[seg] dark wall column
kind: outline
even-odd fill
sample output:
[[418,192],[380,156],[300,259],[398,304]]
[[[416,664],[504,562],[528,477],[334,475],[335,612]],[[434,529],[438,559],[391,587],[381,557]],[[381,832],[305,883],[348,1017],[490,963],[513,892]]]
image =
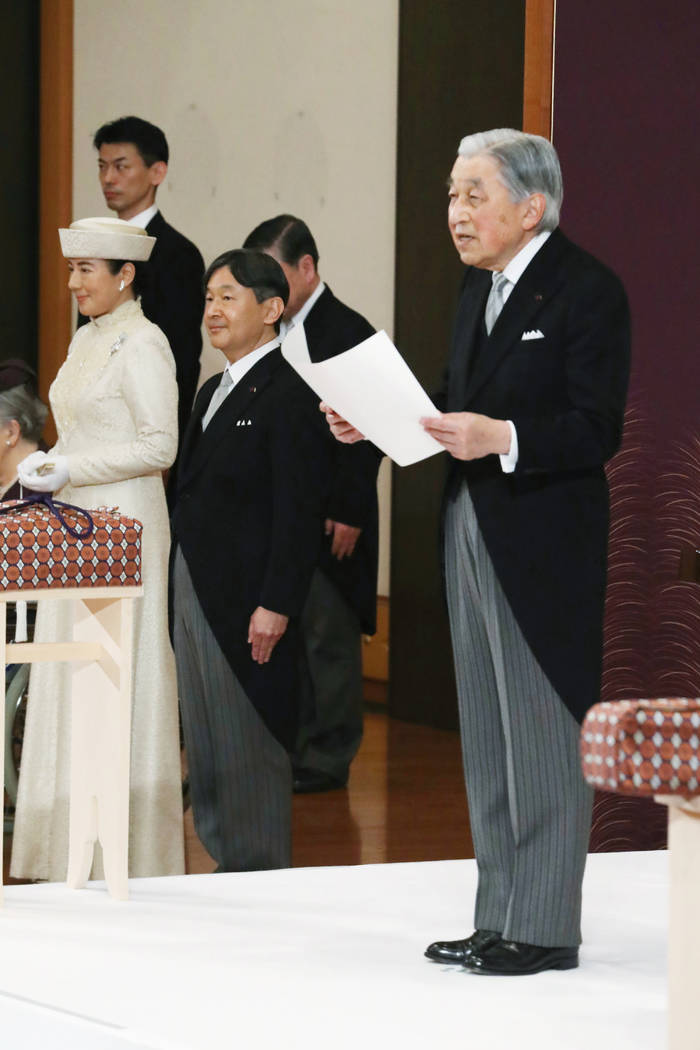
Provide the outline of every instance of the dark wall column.
[[[436,388],[446,359],[462,268],[449,238],[446,215],[447,201],[446,183],[461,137],[471,132],[497,126],[522,127],[525,0],[446,0],[430,5],[421,0],[403,0],[400,6],[395,341],[426,390]],[[414,467],[393,469],[390,674],[390,712],[395,717],[445,728],[457,726],[456,700],[447,619],[441,590],[438,529],[445,460],[444,453]]]
[[[49,387],[65,358],[71,335],[71,297],[67,287],[66,265],[61,255],[57,230],[72,222],[72,130],[73,108],[73,0],[40,0],[39,185],[39,319],[38,338],[40,394],[47,401]],[[44,437],[50,443],[56,438],[53,423],[50,417]]]
[[2,36],[0,46],[0,60],[5,88],[5,103],[3,107],[3,162],[0,166],[0,193],[3,204],[4,249],[0,257],[0,358],[20,357],[37,367],[37,227],[38,167],[38,70],[39,24],[38,0],[2,4]]

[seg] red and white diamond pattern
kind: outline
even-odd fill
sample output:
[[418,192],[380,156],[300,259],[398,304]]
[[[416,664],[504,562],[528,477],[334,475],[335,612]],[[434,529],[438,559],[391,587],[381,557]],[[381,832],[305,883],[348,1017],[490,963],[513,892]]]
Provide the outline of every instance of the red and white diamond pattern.
[[[0,516],[0,587],[4,590],[29,590],[43,588],[110,586],[135,586],[141,583],[140,553],[142,528],[141,522],[104,509],[89,511],[96,528],[88,539],[76,539],[66,531],[57,517],[44,506],[36,504]],[[86,523],[84,516],[65,510],[66,519],[71,526],[83,531]]]
[[581,747],[583,774],[588,783],[603,790],[636,795],[675,794],[690,797],[700,794],[700,699],[676,698],[650,699],[596,704],[587,714],[581,730]]

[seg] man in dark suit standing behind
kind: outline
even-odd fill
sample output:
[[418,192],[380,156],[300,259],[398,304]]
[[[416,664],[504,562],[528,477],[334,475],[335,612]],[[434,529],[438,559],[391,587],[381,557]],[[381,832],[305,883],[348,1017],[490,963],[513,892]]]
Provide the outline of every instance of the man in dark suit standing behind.
[[[629,368],[629,313],[624,289],[613,272],[569,241],[557,227],[563,185],[556,151],[546,139],[510,129],[499,129],[463,138],[450,178],[448,219],[453,241],[466,269],[444,389],[435,401],[444,414],[422,423],[452,456],[444,513],[446,585],[460,709],[463,755],[478,876],[474,934],[459,940],[431,943],[425,954],[435,961],[460,964],[477,973],[519,975],[578,966],[582,888],[593,797],[581,774],[578,743],[580,718],[599,699],[609,510],[604,465],[620,444]],[[329,421],[340,440],[356,441],[362,436],[329,411]]]
[[321,419],[316,400],[281,355],[277,329],[289,288],[277,262],[263,253],[233,249],[213,261],[206,274],[205,323],[212,343],[229,361],[222,375],[208,380],[198,394],[184,440],[173,517],[172,628],[195,825],[199,837],[222,871],[260,870],[291,865],[292,750],[297,728],[298,621],[317,559],[323,524],[322,514],[328,475]]
[[194,244],[166,222],[156,203],[156,191],[167,175],[169,156],[168,144],[162,129],[138,117],[126,116],[101,126],[94,135],[93,144],[98,152],[99,177],[106,203],[119,217],[145,229],[157,239],[148,266],[149,281],[142,297],[142,307],[146,317],[161,328],[169,342],[175,360],[179,399],[178,417],[180,442],[190,413],[199,375],[199,360],[202,348],[201,329],[203,306],[202,280],[204,269],[202,256]]
[[[331,440],[332,475],[325,524],[325,538],[302,618],[303,649],[301,719],[294,760],[294,787],[297,792],[322,791],[346,785],[350,764],[360,746],[363,728],[362,633],[373,634],[376,628],[376,594],[378,549],[377,456],[366,446],[345,447]],[[248,236],[243,246],[266,252],[279,262],[289,283],[290,295],[282,320],[282,337],[292,326],[303,323],[310,356],[314,362],[325,360],[345,351],[371,336],[375,330],[366,319],[337,299],[318,274],[318,249],[308,226],[299,218],[283,214],[260,224]]]

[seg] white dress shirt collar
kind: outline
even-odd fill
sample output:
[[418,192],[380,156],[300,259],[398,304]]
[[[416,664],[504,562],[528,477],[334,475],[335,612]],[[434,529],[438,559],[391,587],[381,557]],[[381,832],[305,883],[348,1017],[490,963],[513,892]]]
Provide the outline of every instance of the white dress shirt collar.
[[504,302],[508,295],[536,254],[550,236],[551,231],[544,231],[535,235],[509,262],[502,271],[510,283],[504,294]]
[[236,386],[250,369],[259,361],[270,352],[280,346],[280,337],[275,335],[273,339],[234,362],[228,363],[227,368],[233,384],[231,389]]
[[290,326],[303,323],[315,304],[326,289],[325,283],[321,280],[309,298],[305,302],[301,308],[292,319]]
[[154,204],[148,208],[139,213],[128,220],[129,223],[142,228],[145,229],[147,225],[157,213],[159,210],[158,205]]
[[288,323],[283,321],[281,327],[281,338],[284,338],[291,328],[299,324],[303,324],[315,304],[326,289],[325,283],[321,280],[311,295],[305,302],[301,308]]

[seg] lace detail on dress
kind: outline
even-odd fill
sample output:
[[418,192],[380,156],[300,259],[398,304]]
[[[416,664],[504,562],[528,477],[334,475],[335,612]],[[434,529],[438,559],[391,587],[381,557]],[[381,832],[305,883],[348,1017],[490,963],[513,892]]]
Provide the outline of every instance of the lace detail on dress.
[[129,330],[142,326],[144,319],[139,300],[128,300],[111,313],[91,320],[90,324],[77,332],[69,349],[67,358],[57,375],[49,391],[49,398],[57,430],[64,442],[69,440],[81,411],[81,401],[93,389],[109,360],[127,341]]

